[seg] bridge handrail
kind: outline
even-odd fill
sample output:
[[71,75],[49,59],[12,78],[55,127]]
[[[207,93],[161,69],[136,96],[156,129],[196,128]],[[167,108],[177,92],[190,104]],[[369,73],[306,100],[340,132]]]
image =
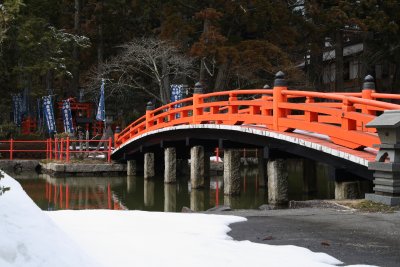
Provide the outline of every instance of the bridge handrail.
[[[285,86],[277,86],[272,89],[237,90],[216,92],[205,94],[195,94],[191,97],[167,104],[152,110],[147,110],[145,115],[133,122],[115,137],[117,147],[129,140],[145,132],[165,127],[183,124],[200,124],[205,123],[235,125],[247,124],[263,125],[274,131],[291,131],[295,128],[308,131],[312,131],[328,135],[333,142],[351,148],[356,149],[380,143],[374,129],[366,129],[364,125],[376,117],[376,112],[391,109],[400,109],[400,105],[381,101],[376,99],[400,99],[400,95],[382,94],[370,89],[365,89],[361,92],[345,92],[327,93],[307,91],[290,90]],[[247,99],[251,94],[254,99]],[[178,105],[183,106],[174,108]]]

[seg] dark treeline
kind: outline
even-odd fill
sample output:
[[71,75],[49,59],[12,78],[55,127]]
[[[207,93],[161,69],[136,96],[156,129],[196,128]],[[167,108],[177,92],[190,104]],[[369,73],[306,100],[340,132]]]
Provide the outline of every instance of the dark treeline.
[[272,85],[274,75],[279,69],[285,72],[292,88],[325,91],[350,91],[359,90],[360,82],[366,74],[371,74],[377,78],[377,90],[396,93],[400,87],[400,5],[398,0],[323,1],[317,0],[268,1],[264,0],[145,0],[5,0],[1,5],[0,37],[1,47],[0,54],[1,120],[8,120],[11,104],[11,94],[28,90],[32,99],[52,93],[60,99],[78,95],[83,89],[86,100],[94,100],[98,92],[101,77],[106,79],[107,107],[121,113],[129,120],[141,113],[147,100],[154,100],[159,104],[169,102],[169,85],[175,83],[192,85],[201,80],[206,92],[243,88],[261,88],[266,84]]

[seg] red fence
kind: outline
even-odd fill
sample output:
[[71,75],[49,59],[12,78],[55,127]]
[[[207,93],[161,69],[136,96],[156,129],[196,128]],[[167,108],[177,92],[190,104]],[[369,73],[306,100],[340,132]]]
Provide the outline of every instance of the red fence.
[[[1,150],[0,148],[0,153],[5,152],[9,154],[9,159],[12,160],[16,157],[16,153],[23,152],[31,154],[37,154],[35,153],[43,154],[43,159],[56,160],[70,162],[72,155],[78,155],[97,156],[96,154],[105,154],[105,158],[107,162],[111,162],[112,144],[112,138],[105,140],[78,140],[67,138],[60,138],[62,139],[54,138],[56,139],[38,140],[12,140],[14,139],[6,140],[0,140]],[[90,145],[96,144],[99,146],[103,142],[103,147],[93,147]],[[34,149],[28,148],[30,147],[34,147]]]

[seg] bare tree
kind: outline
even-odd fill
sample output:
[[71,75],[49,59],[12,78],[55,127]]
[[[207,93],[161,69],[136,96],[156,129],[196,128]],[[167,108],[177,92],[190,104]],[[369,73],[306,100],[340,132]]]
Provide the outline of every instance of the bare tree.
[[180,79],[188,77],[192,78],[194,73],[193,68],[193,59],[181,53],[178,48],[167,41],[151,38],[139,38],[120,46],[121,52],[97,69],[92,71],[90,81],[86,86],[98,90],[101,77],[108,80],[108,88],[111,88],[110,94],[123,93],[124,90],[141,90],[165,104],[170,100],[170,84]]

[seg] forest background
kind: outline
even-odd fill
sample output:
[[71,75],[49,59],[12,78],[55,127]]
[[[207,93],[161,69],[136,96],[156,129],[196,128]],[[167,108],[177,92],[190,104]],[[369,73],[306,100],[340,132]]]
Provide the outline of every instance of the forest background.
[[305,90],[326,91],[323,82],[323,53],[329,50],[335,50],[335,91],[345,91],[344,77],[343,48],[350,43],[363,43],[363,50],[359,56],[361,79],[367,74],[375,75],[375,65],[384,62],[390,66],[391,72],[387,85],[376,90],[399,93],[400,84],[400,2],[395,0],[322,1],[318,0],[200,0],[102,0],[3,0],[0,6],[0,86],[2,94],[0,101],[0,124],[9,122],[12,109],[12,95],[24,90],[29,93],[33,111],[36,99],[52,93],[59,100],[77,96],[82,92],[86,101],[97,101],[102,77],[106,82],[106,108],[115,112],[122,119],[121,126],[142,114],[147,101],[151,100],[158,105],[170,101],[170,84],[187,84],[191,89],[197,81],[201,81],[206,92],[236,89],[259,88],[273,84],[274,74],[280,70],[285,72],[291,88]]

